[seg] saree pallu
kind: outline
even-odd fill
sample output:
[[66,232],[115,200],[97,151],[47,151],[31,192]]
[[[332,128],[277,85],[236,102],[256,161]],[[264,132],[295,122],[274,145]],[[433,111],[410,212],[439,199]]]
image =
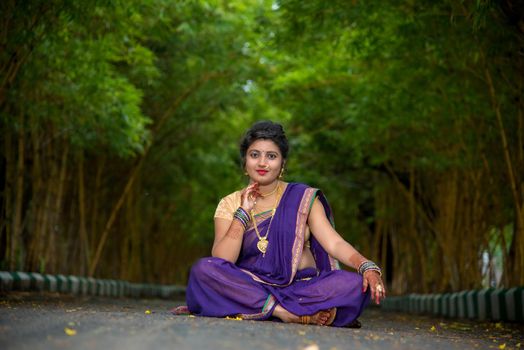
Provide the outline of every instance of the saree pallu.
[[[298,316],[314,314],[322,310],[337,308],[336,317],[332,325],[343,326],[352,322],[359,316],[369,301],[370,292],[362,293],[362,277],[356,273],[340,270],[337,261],[328,255],[312,234],[310,238],[310,247],[316,263],[316,268],[298,269],[303,248],[309,212],[314,199],[318,197],[324,208],[327,216],[333,223],[331,211],[326,199],[320,191],[302,184],[290,183],[285,190],[273,218],[267,239],[269,243],[265,254],[261,253],[256,246],[258,239],[253,227],[248,227],[244,235],[240,255],[235,264],[220,258],[208,257],[200,259],[191,269],[186,295],[188,309],[193,315],[220,317],[238,316],[244,319],[264,320],[270,318],[275,307],[279,304],[285,309]],[[269,212],[257,218],[257,225],[261,236],[266,235],[270,221]]]

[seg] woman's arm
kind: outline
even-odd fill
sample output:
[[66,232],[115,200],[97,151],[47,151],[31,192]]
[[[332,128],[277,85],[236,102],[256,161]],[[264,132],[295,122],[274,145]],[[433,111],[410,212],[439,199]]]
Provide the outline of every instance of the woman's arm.
[[219,218],[215,218],[215,239],[211,253],[213,257],[218,257],[229,261],[235,263],[239,256],[243,239],[243,236],[245,229],[242,223],[236,219],[230,220]]
[[342,238],[339,233],[335,231],[328,219],[323,207],[318,198],[314,200],[308,219],[308,224],[312,233],[329,255],[338,260],[345,265],[357,269],[362,262],[367,261],[353,246]]
[[[211,253],[213,257],[218,257],[234,263],[236,262],[240,253],[244,234],[245,228],[241,221],[235,218],[233,220],[229,220],[221,218],[215,218],[215,238]],[[258,183],[253,183],[243,190],[241,194],[241,206],[247,214],[253,209],[254,201],[258,195]]]
[[[317,197],[313,203],[308,219],[308,224],[310,228],[311,232],[328,254],[336,259],[345,265],[349,266],[356,269],[364,262],[369,260],[360,254],[352,245],[343,239],[340,235],[331,225],[327,217],[324,209]],[[371,287],[372,299],[379,303],[380,299],[386,295],[380,275],[377,271],[366,271],[363,276],[363,291],[367,290],[368,284]]]

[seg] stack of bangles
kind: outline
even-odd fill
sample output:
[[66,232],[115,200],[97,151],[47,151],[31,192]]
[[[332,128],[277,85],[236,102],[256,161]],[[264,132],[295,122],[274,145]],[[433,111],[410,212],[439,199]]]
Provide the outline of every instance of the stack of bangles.
[[378,272],[380,276],[382,276],[382,272],[380,268],[372,261],[365,261],[361,263],[358,268],[358,272],[361,276],[362,275],[367,271],[374,271]]
[[240,207],[235,211],[234,216],[234,218],[241,222],[245,230],[248,227],[251,219],[248,213],[241,207]]

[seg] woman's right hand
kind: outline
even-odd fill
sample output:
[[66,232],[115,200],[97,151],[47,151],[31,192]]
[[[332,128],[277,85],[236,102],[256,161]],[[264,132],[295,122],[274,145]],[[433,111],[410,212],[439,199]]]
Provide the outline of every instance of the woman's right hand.
[[260,194],[258,187],[258,183],[254,182],[245,188],[241,193],[241,207],[249,213],[250,213],[253,208],[255,204],[256,200]]

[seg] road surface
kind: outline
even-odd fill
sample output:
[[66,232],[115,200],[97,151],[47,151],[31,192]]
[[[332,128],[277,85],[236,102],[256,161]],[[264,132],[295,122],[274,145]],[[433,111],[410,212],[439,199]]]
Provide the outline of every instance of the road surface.
[[385,312],[375,307],[369,307],[360,318],[363,325],[362,329],[351,329],[280,323],[267,321],[263,322],[172,315],[169,310],[182,302],[159,300],[95,298],[91,297],[77,297],[52,294],[12,293],[0,296],[0,349],[32,350],[37,349],[164,349],[249,349],[266,350],[285,349],[304,350],[381,349],[524,349],[524,325],[518,324],[462,321],[399,313]]

